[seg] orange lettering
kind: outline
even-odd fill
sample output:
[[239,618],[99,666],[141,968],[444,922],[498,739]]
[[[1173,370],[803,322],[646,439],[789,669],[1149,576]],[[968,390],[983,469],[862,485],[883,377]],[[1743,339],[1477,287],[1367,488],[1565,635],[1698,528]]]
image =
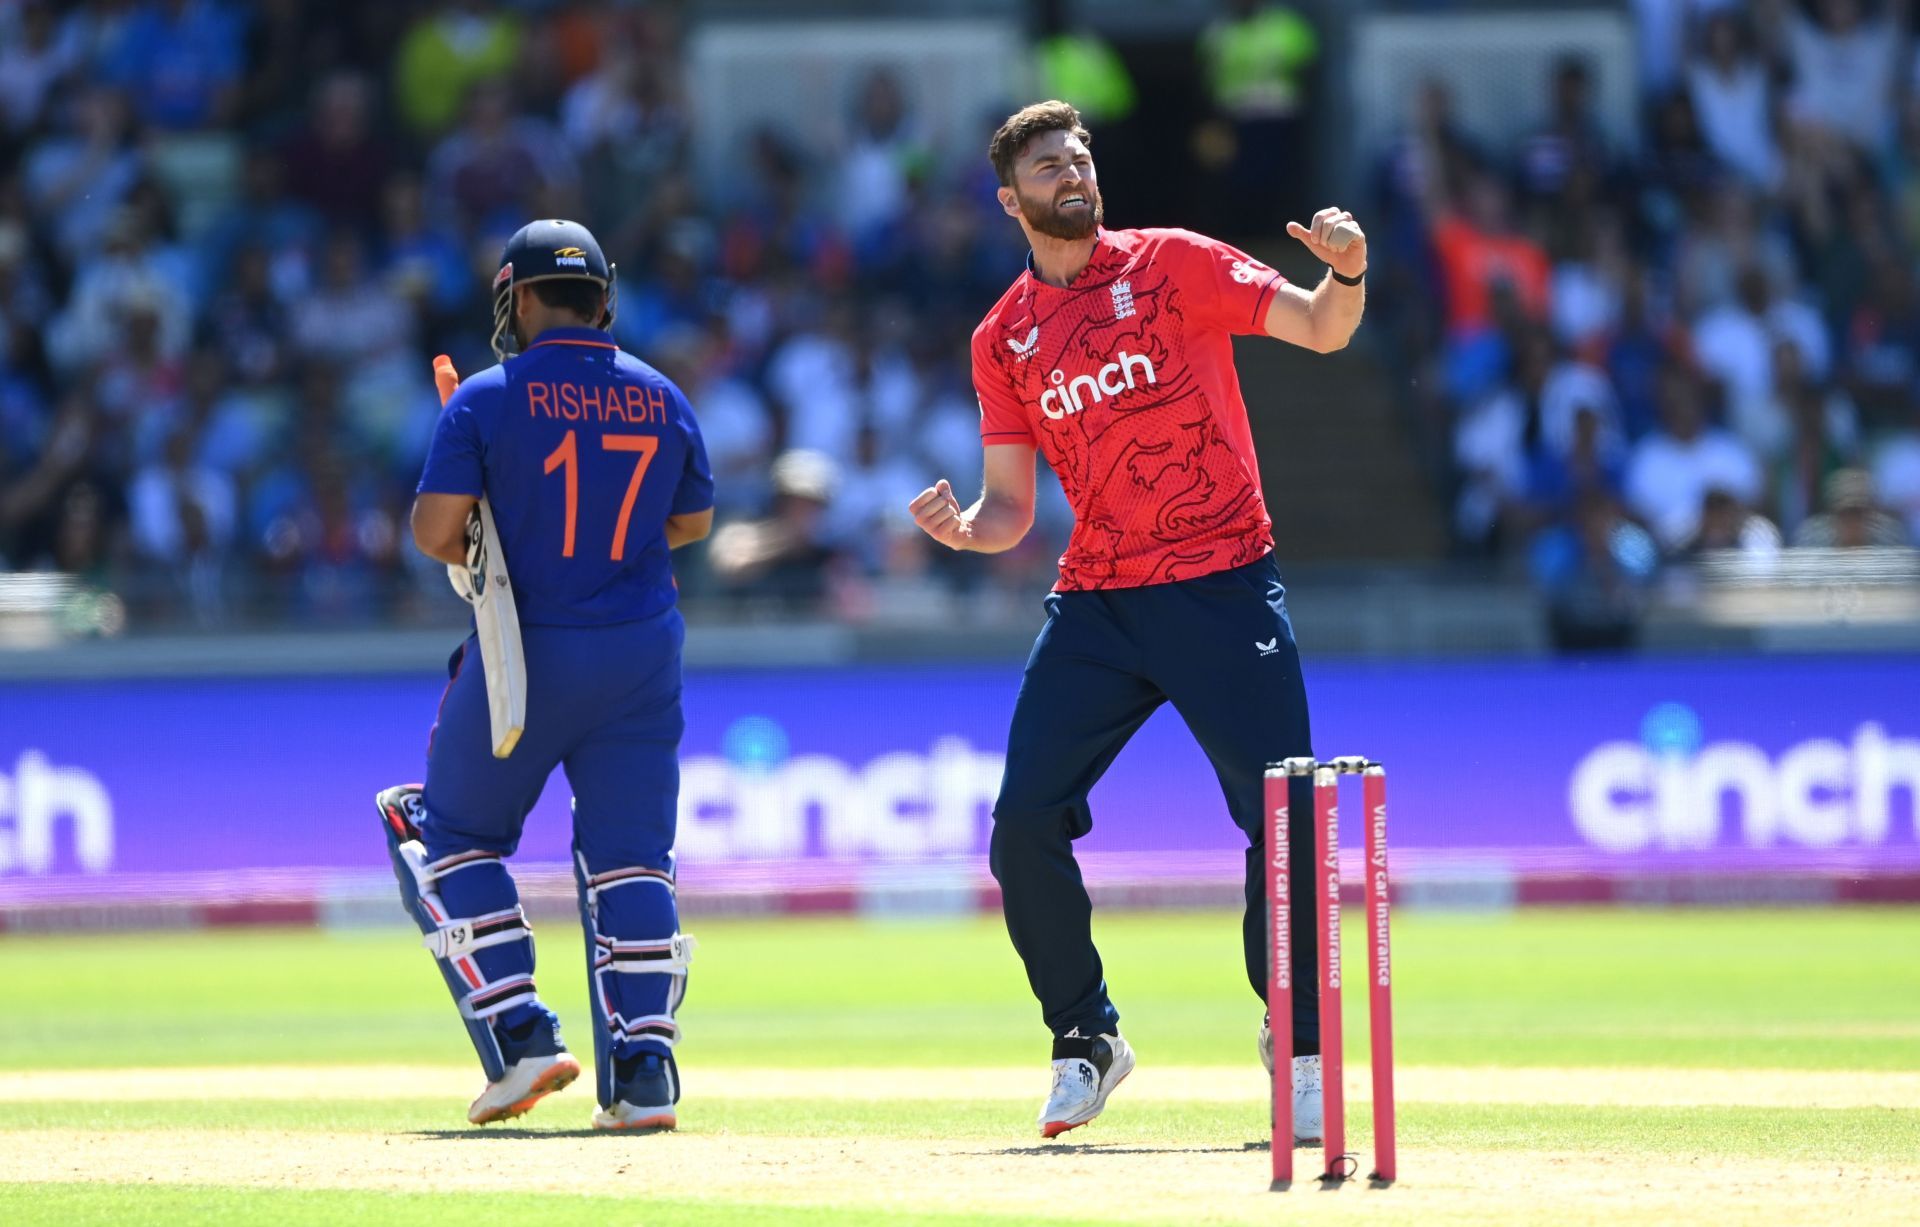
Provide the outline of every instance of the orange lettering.
[[566,500],[563,549],[563,557],[571,558],[574,554],[578,500],[578,453],[575,431],[569,430],[562,442],[544,461],[544,474],[550,474],[557,468],[564,467],[565,496]]
[[599,385],[580,385],[579,394],[582,407],[582,415],[583,419],[604,421],[604,416]]
[[646,416],[642,390],[638,385],[628,384],[623,389],[626,408],[624,416],[628,423],[644,423],[648,420]]
[[630,518],[640,488],[647,470],[659,447],[659,439],[651,436],[625,435],[604,435],[601,440],[603,450],[636,452],[638,456],[617,520],[610,556],[613,561],[623,561]]
[[543,415],[550,418],[554,415],[551,400],[551,385],[545,382],[531,381],[527,385],[528,403],[530,416]]
[[663,424],[667,421],[666,410],[666,399],[662,389],[650,386],[646,390],[649,407],[653,414],[653,421]]
[[561,416],[570,421],[580,419],[582,411],[579,400],[579,388],[571,382],[563,382],[558,385],[558,399],[561,405]]

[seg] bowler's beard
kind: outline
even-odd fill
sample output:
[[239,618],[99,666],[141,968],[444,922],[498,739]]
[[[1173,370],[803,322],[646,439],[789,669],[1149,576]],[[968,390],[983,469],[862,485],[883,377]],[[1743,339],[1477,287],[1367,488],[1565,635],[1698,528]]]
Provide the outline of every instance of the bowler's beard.
[[[1026,223],[1037,233],[1056,239],[1072,241],[1085,239],[1092,236],[1104,218],[1103,200],[1096,185],[1087,182],[1081,190],[1060,192],[1053,200],[1043,201],[1023,194],[1016,188],[1016,199]],[[1055,203],[1060,197],[1084,193],[1092,208],[1069,213],[1059,209]]]

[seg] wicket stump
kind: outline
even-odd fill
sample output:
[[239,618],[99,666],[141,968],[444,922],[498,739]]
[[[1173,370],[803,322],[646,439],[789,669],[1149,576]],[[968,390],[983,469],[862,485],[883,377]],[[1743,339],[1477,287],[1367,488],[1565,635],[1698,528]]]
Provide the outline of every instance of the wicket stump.
[[1314,796],[1314,882],[1324,1106],[1322,1182],[1346,1180],[1353,1158],[1346,1153],[1341,1000],[1341,878],[1339,860],[1339,776],[1361,775],[1365,823],[1364,902],[1369,943],[1370,1056],[1374,1134],[1374,1183],[1389,1184],[1395,1177],[1389,878],[1386,836],[1386,779],[1383,765],[1356,755],[1323,762],[1299,757],[1268,765],[1265,774],[1269,956],[1269,1018],[1274,1060],[1272,1088],[1272,1189],[1288,1189],[1293,1177],[1292,1063],[1294,1043],[1291,1007],[1293,986],[1291,905],[1289,780],[1311,776]]

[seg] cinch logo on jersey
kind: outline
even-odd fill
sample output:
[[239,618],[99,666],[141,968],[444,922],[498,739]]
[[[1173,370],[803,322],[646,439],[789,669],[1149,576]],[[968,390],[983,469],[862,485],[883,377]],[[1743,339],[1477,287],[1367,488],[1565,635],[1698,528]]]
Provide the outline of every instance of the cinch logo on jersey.
[[1156,371],[1146,356],[1131,354],[1123,350],[1115,354],[1115,360],[1104,365],[1094,374],[1084,374],[1069,378],[1058,368],[1050,373],[1049,380],[1054,386],[1039,398],[1039,410],[1048,418],[1058,420],[1140,386],[1151,386],[1157,382]]
[[554,251],[556,265],[576,267],[583,269],[587,267],[584,250],[574,246],[566,246]]

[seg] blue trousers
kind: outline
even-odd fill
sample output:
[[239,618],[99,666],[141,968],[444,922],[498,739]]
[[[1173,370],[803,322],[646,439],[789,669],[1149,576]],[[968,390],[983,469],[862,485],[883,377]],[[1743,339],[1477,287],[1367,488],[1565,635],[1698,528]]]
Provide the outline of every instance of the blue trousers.
[[[509,857],[519,845],[524,822],[556,766],[564,770],[573,794],[573,843],[585,933],[603,1105],[610,1101],[613,1060],[652,1052],[669,1058],[679,1035],[673,1017],[686,988],[673,885],[679,771],[676,751],[683,732],[681,655],[685,625],[676,609],[645,621],[590,628],[522,627],[528,684],[525,732],[508,759],[493,758],[485,682],[477,643],[470,637],[456,654],[429,748],[420,832],[430,863],[476,851]],[[438,879],[444,911],[453,918],[495,915],[518,907],[517,891],[503,865],[493,860]],[[512,983],[535,970],[531,940],[475,950],[466,984]],[[509,1030],[552,1015],[535,999],[503,1012],[492,1025]]]
[[[1090,931],[1091,905],[1071,845],[1094,826],[1087,795],[1136,730],[1164,703],[1173,703],[1211,762],[1232,818],[1247,838],[1243,943],[1248,980],[1263,1001],[1266,995],[1264,768],[1269,761],[1312,754],[1305,687],[1278,570],[1271,557],[1193,580],[1137,588],[1055,593],[1046,599],[1047,619],[1028,660],[1010,729],[1006,768],[994,813],[990,866],[1002,889],[1005,923],[1053,1035],[1111,1033],[1119,1020]],[[1293,1019],[1296,1055],[1319,1052],[1312,823],[1294,821],[1288,855],[1293,877]],[[1311,780],[1295,779],[1290,799],[1295,815],[1312,813]]]
[[675,609],[651,620],[590,628],[532,626],[521,628],[528,683],[526,731],[508,759],[493,758],[487,698],[477,642],[470,637],[456,653],[429,747],[422,832],[432,857],[478,848],[510,856],[518,846],[524,822],[556,766],[563,768],[573,791],[575,843],[590,863],[667,869],[674,844],[679,780],[677,750],[685,726],[681,710],[683,622]]

